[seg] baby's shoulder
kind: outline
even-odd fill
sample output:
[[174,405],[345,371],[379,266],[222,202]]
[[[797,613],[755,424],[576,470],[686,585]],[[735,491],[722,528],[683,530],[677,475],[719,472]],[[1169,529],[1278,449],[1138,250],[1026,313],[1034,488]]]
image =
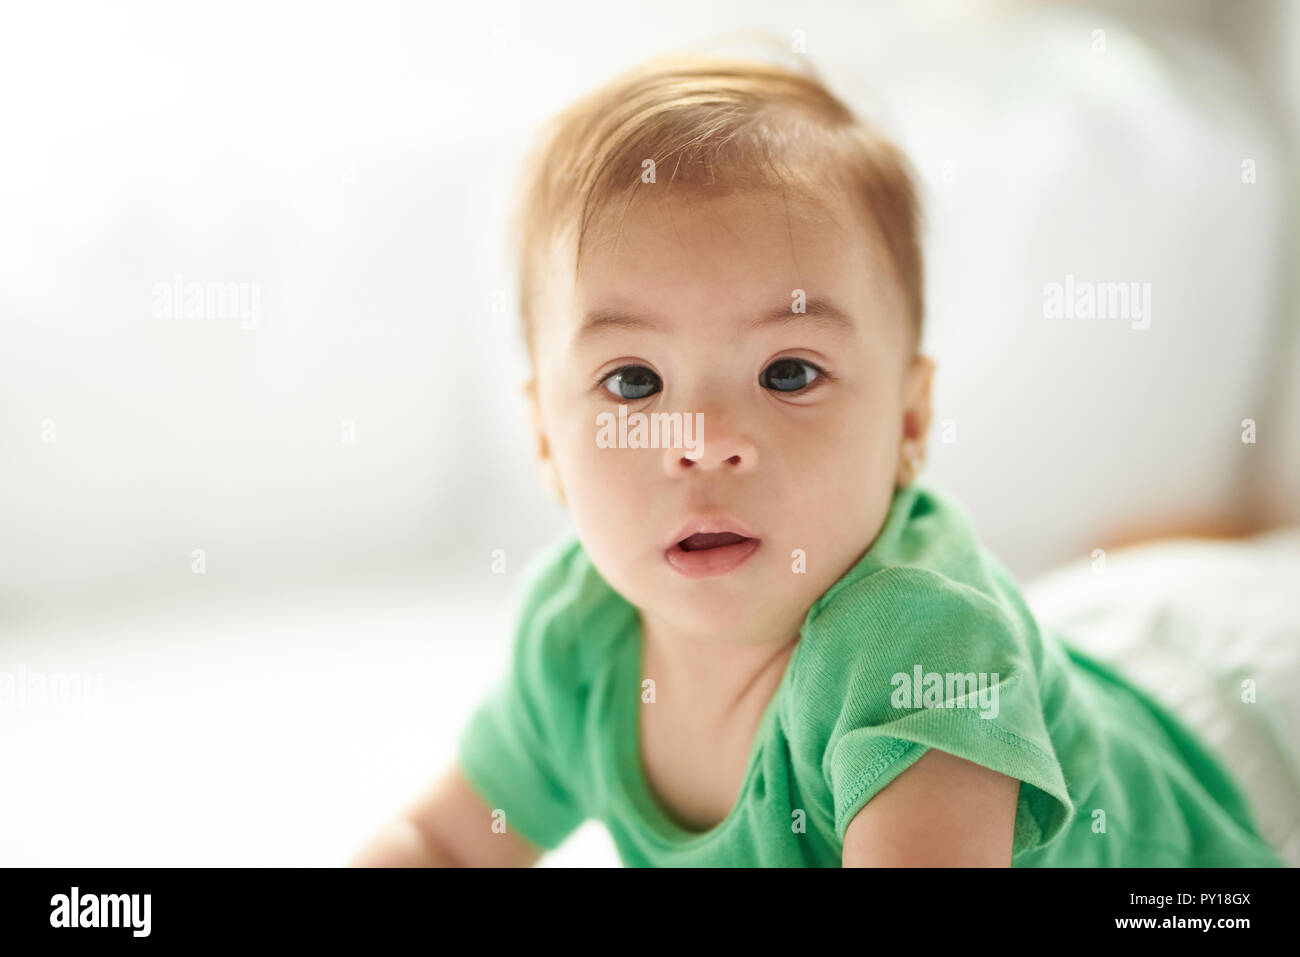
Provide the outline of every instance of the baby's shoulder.
[[809,659],[828,658],[842,665],[859,662],[877,667],[884,662],[913,660],[917,655],[943,653],[946,658],[967,662],[1020,645],[1035,627],[1001,589],[918,565],[884,567],[836,592],[833,600],[820,605],[805,621],[803,636],[808,640]]
[[920,564],[882,567],[842,588],[805,623],[794,664],[791,724],[799,726],[814,740],[823,740],[837,729],[885,725],[899,718],[900,688],[908,691],[907,703],[942,687],[945,699],[995,687],[1037,697],[1033,690],[1041,680],[1041,636],[1032,617],[1026,617],[998,590],[966,577],[955,577]]
[[796,656],[784,723],[791,750],[806,773],[820,774],[835,797],[836,832],[842,835],[857,809],[930,747],[1021,780],[1035,788],[1017,822],[1016,852],[1051,839],[1068,825],[1072,808],[1044,709],[1043,687],[1051,675],[1051,662],[1043,656],[1043,637],[1032,617],[1021,613],[1013,596],[997,585],[1002,573],[995,566],[974,563],[957,575],[921,562],[882,566],[845,585],[808,620]]

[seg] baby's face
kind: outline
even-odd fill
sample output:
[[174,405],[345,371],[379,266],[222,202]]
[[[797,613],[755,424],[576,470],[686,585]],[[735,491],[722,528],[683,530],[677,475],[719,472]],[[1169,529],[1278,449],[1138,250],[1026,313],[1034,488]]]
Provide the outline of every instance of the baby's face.
[[[617,240],[607,223],[588,247],[574,289],[551,289],[536,337],[536,378],[531,387],[544,467],[553,468],[584,548],[603,577],[642,612],[710,641],[758,643],[796,635],[809,606],[863,555],[883,524],[900,471],[900,450],[921,452],[929,415],[929,360],[912,354],[901,288],[864,226],[855,219],[837,224],[811,207],[786,206],[780,194],[744,193],[703,199],[641,202],[629,210]],[[714,519],[758,542],[686,552],[676,542],[695,518]],[[620,447],[619,405],[626,405],[628,446],[639,414],[679,413],[684,429],[671,437],[646,424],[646,438],[661,447]],[[644,319],[590,323],[592,317]]]

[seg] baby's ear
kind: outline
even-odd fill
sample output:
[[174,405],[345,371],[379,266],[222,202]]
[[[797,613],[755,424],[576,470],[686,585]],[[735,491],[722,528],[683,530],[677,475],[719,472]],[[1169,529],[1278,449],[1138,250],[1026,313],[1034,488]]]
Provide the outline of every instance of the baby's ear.
[[535,443],[535,452],[543,485],[560,505],[565,505],[566,501],[556,465],[552,456],[543,425],[535,375],[530,374],[520,383],[520,390],[526,401]]
[[914,479],[924,463],[927,441],[931,420],[931,385],[935,364],[929,357],[918,353],[910,360],[903,383],[903,418],[897,484],[906,484]]
[[905,409],[904,438],[920,439],[923,443],[929,430],[931,415],[931,388],[935,364],[930,357],[918,353],[912,359],[909,365],[904,393]]

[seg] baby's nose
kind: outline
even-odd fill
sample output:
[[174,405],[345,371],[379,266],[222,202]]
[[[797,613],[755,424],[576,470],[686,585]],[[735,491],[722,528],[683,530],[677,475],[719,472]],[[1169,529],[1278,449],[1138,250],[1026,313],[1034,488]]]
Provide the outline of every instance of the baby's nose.
[[684,426],[687,421],[692,427],[683,429],[684,447],[666,450],[665,464],[671,475],[695,469],[746,472],[756,467],[758,457],[755,443],[738,423],[719,415],[700,412],[693,415],[684,416]]

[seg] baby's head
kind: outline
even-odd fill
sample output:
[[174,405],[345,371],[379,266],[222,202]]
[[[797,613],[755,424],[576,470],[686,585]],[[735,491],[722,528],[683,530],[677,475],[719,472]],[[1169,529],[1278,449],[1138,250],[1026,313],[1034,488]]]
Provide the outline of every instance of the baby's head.
[[[527,164],[519,187],[516,226],[524,338],[533,370],[527,384],[542,469],[553,492],[569,507],[578,537],[602,577],[646,615],[705,640],[757,643],[796,635],[810,605],[855,563],[877,537],[897,485],[911,481],[925,452],[932,362],[919,353],[923,308],[918,206],[905,158],[812,78],[757,62],[673,56],[633,70],[577,102],[554,120]],[[678,544],[697,518],[759,540],[724,549],[684,550]]]

